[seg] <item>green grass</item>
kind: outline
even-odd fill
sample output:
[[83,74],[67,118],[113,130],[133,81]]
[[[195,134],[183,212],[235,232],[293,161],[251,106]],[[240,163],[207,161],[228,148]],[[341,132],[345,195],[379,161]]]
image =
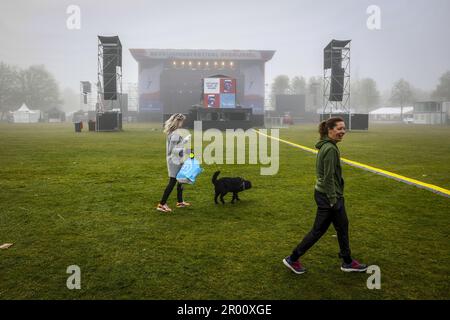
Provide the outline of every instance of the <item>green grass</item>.
[[[350,238],[353,254],[358,259],[381,267],[381,290],[367,290],[366,285],[367,274],[344,274],[339,270],[338,247],[332,227],[302,259],[309,272],[297,277],[280,263],[311,227],[316,214],[313,198],[315,155],[280,143],[280,170],[276,176],[260,176],[260,165],[206,165],[196,184],[185,188],[185,199],[193,203],[192,208],[176,209],[169,215],[154,211],[167,181],[164,136],[154,125],[125,124],[123,133],[74,133],[72,125],[47,124],[29,125],[0,124],[0,243],[15,242],[9,250],[0,250],[0,299],[345,299],[449,299],[450,261],[450,199],[430,192],[345,165],[343,169],[346,180],[346,201],[350,224]],[[371,126],[370,132],[349,132],[341,146],[341,156],[450,189],[450,127],[402,126]],[[211,175],[219,167],[223,175],[242,175],[253,181],[254,189],[244,192],[238,204],[214,205]],[[312,147],[316,140],[315,126],[307,125],[282,130],[279,137]],[[81,290],[68,290],[66,268],[73,263],[81,267]],[[173,193],[168,203],[174,208],[175,197]]]

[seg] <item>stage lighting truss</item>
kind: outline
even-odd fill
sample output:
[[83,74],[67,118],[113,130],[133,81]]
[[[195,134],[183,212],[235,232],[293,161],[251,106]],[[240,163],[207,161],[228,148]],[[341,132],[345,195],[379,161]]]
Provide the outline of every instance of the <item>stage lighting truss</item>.
[[173,60],[166,64],[166,69],[177,69],[200,70],[212,70],[235,69],[237,64],[233,61],[229,61],[215,60],[211,61],[199,60]]

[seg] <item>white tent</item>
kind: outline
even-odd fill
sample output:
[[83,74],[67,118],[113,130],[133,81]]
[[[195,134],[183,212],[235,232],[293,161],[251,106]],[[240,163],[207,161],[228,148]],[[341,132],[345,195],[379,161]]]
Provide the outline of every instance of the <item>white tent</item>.
[[[387,121],[402,121],[401,117],[400,116],[402,112],[400,107],[383,107],[376,109],[369,112],[370,120]],[[403,117],[406,118],[411,117],[413,111],[413,107],[411,106],[407,106],[403,107]]]
[[[400,115],[401,113],[401,108],[399,107],[382,107],[380,108],[379,108],[369,112],[369,114],[374,115],[380,114],[381,115]],[[403,107],[403,114],[405,114],[412,113],[413,109],[413,107],[407,106],[408,107]]]
[[13,122],[16,123],[36,123],[39,121],[40,117],[40,110],[30,110],[24,103],[19,109],[13,112]]

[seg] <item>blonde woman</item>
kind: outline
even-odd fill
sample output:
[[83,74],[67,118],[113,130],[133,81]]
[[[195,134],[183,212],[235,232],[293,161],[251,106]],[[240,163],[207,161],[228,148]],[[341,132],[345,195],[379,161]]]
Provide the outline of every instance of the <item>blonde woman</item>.
[[190,203],[184,201],[182,193],[183,191],[183,185],[176,180],[176,176],[182,166],[182,161],[184,153],[184,149],[183,145],[185,142],[181,136],[176,131],[177,129],[182,128],[185,117],[183,114],[175,113],[165,122],[164,131],[167,135],[166,146],[166,156],[169,178],[168,186],[166,187],[161,200],[156,209],[163,212],[170,212],[172,211],[167,204],[167,200],[175,185],[177,185],[177,202],[176,207],[179,208],[190,206]]

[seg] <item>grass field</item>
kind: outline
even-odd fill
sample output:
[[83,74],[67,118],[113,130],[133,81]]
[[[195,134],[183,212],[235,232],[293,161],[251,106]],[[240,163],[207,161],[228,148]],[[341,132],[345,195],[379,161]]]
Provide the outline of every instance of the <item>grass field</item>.
[[[311,227],[315,216],[313,195],[315,156],[285,144],[280,144],[280,169],[276,176],[260,176],[260,165],[206,165],[196,184],[185,188],[185,199],[193,203],[192,208],[176,209],[169,215],[154,210],[167,181],[167,171],[164,157],[165,141],[162,132],[147,124],[125,124],[123,133],[74,133],[72,124],[46,124],[28,125],[0,124],[0,243],[13,242],[14,246],[0,252],[0,299],[346,299],[450,299],[450,199],[400,182],[344,165],[347,210],[350,222],[350,238],[353,254],[358,260],[381,267],[381,290],[369,290],[366,286],[367,274],[344,274],[339,270],[338,245],[333,228],[304,256],[303,261],[309,272],[298,277],[286,269],[281,261]],[[350,132],[340,146],[343,157],[450,189],[450,127],[377,125],[366,132]],[[254,189],[244,192],[238,204],[214,205],[211,174],[219,168],[227,176],[241,175],[253,181]],[[281,138],[312,147],[317,137],[315,125],[304,125],[281,130]],[[81,290],[68,290],[66,269],[70,264],[81,267]],[[175,197],[173,193],[168,204],[174,207]]]

